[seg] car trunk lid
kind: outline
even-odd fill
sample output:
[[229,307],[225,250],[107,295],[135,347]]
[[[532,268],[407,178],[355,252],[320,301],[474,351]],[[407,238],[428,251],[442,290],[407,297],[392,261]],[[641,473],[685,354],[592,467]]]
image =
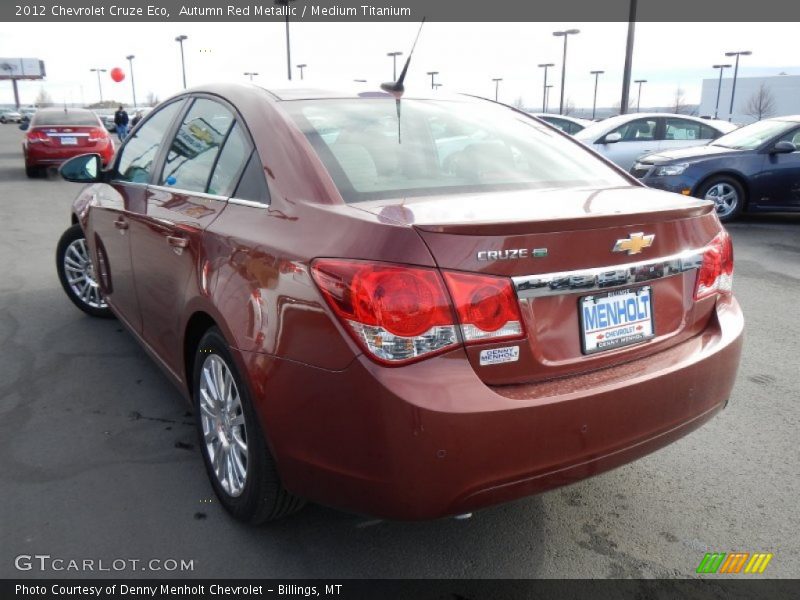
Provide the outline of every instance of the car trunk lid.
[[[696,272],[696,250],[702,249],[721,230],[711,203],[636,186],[620,188],[523,191],[360,203],[356,206],[388,220],[413,226],[423,239],[440,269],[505,276],[514,281],[527,338],[521,341],[468,345],[469,360],[484,382],[494,385],[536,381],[599,369],[666,349],[703,330],[710,317],[713,301],[693,301]],[[646,325],[652,328],[652,337],[638,343],[598,350],[587,346],[587,335],[597,327],[583,322],[585,306],[594,311],[593,302],[611,302],[600,298],[610,292],[622,301],[648,296],[652,313]],[[492,355],[501,359],[492,363]]]

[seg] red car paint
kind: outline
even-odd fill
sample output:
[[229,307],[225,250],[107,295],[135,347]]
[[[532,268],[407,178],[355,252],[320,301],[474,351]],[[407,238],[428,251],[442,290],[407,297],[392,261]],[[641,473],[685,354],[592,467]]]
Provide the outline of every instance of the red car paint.
[[[722,230],[711,203],[647,189],[608,163],[623,180],[619,186],[394,198],[347,204],[315,149],[283,107],[295,97],[324,98],[325,94],[267,92],[251,87],[225,85],[185,93],[226,99],[249,130],[268,182],[270,206],[259,207],[150,184],[99,183],[87,187],[73,205],[95,258],[100,251],[109,271],[101,279],[109,305],[186,396],[191,397],[192,360],[199,331],[214,322],[223,333],[254,400],[258,416],[284,485],[294,494],[335,507],[398,519],[423,519],[464,512],[574,482],[641,457],[702,425],[726,404],[734,382],[742,345],[743,318],[735,297],[725,292],[694,300],[698,268],[651,280],[655,336],[646,342],[589,355],[580,351],[578,301],[588,293],[579,289],[519,300],[523,338],[455,345],[444,352],[393,366],[370,357],[329,303],[311,273],[315,259],[354,260],[429,269],[436,273],[473,273],[504,278],[625,265],[705,248]],[[610,252],[616,241],[641,231],[655,235],[655,243],[636,257]],[[547,248],[547,256],[526,260],[478,260],[480,251]],[[518,345],[518,361],[481,366],[481,351]],[[604,160],[574,141],[574,152],[585,154],[587,162]],[[168,242],[168,236],[187,240],[179,253]]]

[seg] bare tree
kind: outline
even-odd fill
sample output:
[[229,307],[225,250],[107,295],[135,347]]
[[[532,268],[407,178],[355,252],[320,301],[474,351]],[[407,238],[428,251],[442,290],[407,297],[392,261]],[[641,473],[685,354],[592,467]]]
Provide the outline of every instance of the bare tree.
[[149,106],[154,106],[158,104],[159,103],[159,99],[157,95],[153,92],[149,92],[147,95],[146,100],[146,104]]
[[675,114],[689,114],[692,112],[690,107],[685,100],[685,92],[681,87],[677,87],[676,89],[673,103],[671,107],[671,111]]
[[757,91],[753,93],[747,103],[745,110],[746,114],[758,120],[774,115],[775,111],[775,99],[769,88],[763,82]]
[[35,102],[36,107],[48,107],[53,105],[54,103],[52,98],[45,88],[41,87],[36,97]]
[[522,97],[523,96],[518,96],[515,100],[513,104],[514,107],[520,110],[524,109],[524,101]]

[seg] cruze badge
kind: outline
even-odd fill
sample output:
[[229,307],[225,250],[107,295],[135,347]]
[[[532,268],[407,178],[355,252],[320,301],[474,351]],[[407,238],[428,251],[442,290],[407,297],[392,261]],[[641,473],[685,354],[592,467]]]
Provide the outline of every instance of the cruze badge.
[[520,248],[516,249],[480,251],[477,254],[477,261],[504,260],[509,260],[531,258],[540,258],[547,257],[548,253],[548,248],[535,248],[531,249],[525,248]]
[[646,235],[640,232],[631,234],[627,239],[621,239],[617,240],[613,248],[613,252],[626,252],[630,255],[641,253],[644,248],[650,247],[653,243],[655,236],[654,234]]

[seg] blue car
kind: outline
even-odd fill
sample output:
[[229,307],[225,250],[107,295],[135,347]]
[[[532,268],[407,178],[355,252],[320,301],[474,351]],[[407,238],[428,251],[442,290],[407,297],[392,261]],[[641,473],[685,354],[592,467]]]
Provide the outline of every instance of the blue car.
[[719,219],[728,222],[744,212],[787,211],[800,211],[800,115],[762,120],[722,136],[706,145],[655,153],[642,158],[632,167],[631,173],[648,186],[714,201]]

